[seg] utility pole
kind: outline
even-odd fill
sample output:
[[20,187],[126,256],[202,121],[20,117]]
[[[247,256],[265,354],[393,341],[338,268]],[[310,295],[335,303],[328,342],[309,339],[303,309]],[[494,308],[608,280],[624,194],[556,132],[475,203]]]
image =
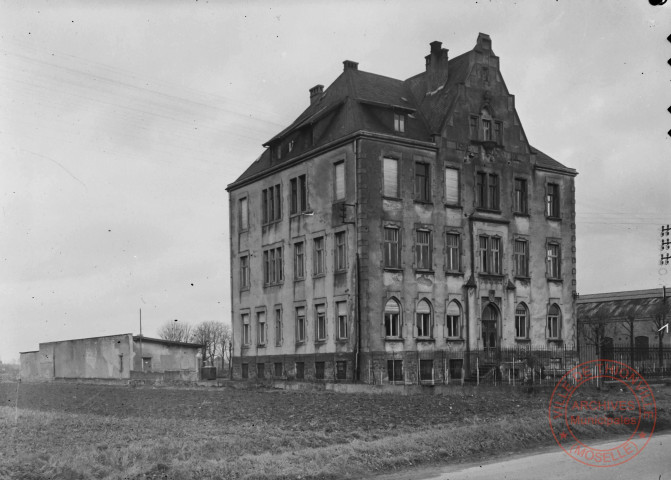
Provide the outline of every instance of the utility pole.
[[139,342],[140,348],[140,355],[141,367],[141,371],[144,372],[144,364],[142,348],[142,326],[141,307],[139,310],[139,314],[140,334],[140,344]]

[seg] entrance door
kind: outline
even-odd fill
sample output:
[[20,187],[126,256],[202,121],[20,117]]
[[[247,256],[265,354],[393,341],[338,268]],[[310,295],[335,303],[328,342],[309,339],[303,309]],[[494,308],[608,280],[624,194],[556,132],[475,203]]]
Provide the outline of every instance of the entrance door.
[[483,346],[485,350],[495,349],[497,346],[497,341],[498,335],[497,331],[498,315],[496,308],[491,305],[487,305],[483,311],[482,318],[482,334]]

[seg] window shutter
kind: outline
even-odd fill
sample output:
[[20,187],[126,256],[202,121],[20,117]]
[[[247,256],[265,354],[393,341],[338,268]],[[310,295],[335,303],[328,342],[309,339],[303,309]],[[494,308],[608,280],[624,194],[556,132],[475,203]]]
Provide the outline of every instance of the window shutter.
[[384,158],[383,169],[384,184],[383,195],[389,197],[398,197],[398,162],[396,159]]
[[450,168],[446,168],[445,173],[445,199],[446,203],[451,204],[459,204],[459,171],[455,169]]
[[335,165],[335,196],[336,200],[343,199],[345,198],[345,173],[344,162],[341,162]]

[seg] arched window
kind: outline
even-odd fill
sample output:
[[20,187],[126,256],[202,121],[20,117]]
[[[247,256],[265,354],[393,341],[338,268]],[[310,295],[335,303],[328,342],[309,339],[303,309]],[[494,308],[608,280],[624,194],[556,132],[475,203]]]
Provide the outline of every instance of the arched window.
[[483,346],[485,349],[492,348],[496,348],[498,335],[497,326],[499,316],[497,308],[493,304],[488,304],[484,309],[482,315],[482,334]]
[[416,310],[416,319],[417,337],[432,337],[431,307],[428,301],[423,298],[418,304]]
[[384,314],[385,336],[389,338],[399,338],[401,335],[401,321],[400,312],[401,314],[400,304],[394,299],[389,299],[385,305]]
[[561,311],[557,304],[553,304],[548,311],[547,324],[548,322],[548,339],[561,339]]
[[461,327],[461,309],[460,304],[456,301],[451,301],[448,305],[446,311],[446,337],[451,338],[461,338],[461,333],[460,329]]
[[515,337],[519,339],[524,339],[528,338],[529,334],[528,330],[529,324],[529,315],[527,307],[524,303],[519,303],[516,308],[515,313]]

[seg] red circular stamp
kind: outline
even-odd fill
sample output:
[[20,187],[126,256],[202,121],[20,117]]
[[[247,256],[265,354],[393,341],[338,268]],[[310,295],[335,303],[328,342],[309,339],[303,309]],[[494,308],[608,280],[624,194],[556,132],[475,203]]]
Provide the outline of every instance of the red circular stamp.
[[[586,465],[598,467],[610,467],[620,465],[634,458],[648,443],[654,430],[656,419],[656,404],[652,390],[643,377],[634,369],[623,363],[610,360],[595,360],[582,363],[568,371],[559,381],[553,391],[549,406],[549,422],[554,438],[562,449],[575,460]],[[629,437],[612,448],[602,449],[591,447],[583,440],[596,430],[600,430],[599,434],[629,433]],[[595,389],[609,384],[609,389]]]

